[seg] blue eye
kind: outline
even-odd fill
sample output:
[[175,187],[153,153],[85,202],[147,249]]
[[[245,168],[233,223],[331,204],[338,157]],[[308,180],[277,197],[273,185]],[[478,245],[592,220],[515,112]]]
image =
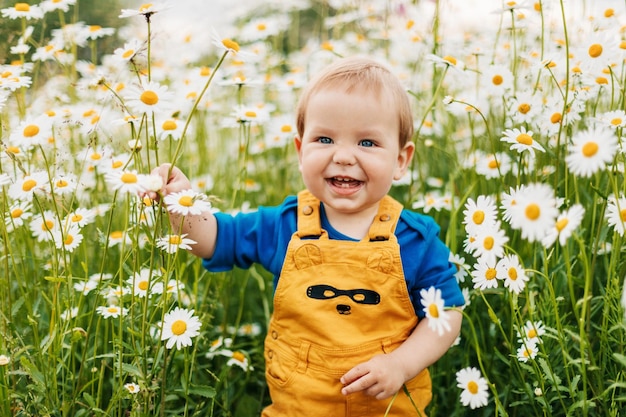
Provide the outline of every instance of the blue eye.
[[372,140],[364,139],[359,142],[360,146],[367,147],[374,147],[375,145],[373,141]]
[[320,137],[316,140],[319,142],[323,144],[329,144],[333,143],[333,140],[331,138],[325,137]]

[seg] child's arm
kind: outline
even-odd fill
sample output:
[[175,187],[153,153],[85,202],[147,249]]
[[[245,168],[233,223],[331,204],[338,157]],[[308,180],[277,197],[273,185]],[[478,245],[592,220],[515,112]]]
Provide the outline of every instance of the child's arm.
[[345,395],[355,392],[361,391],[380,400],[390,397],[400,390],[403,384],[416,376],[423,370],[437,361],[450,347],[460,332],[462,317],[462,313],[458,311],[449,310],[451,330],[440,336],[436,331],[429,328],[427,318],[421,319],[409,338],[395,350],[388,354],[376,355],[368,361],[357,365],[341,377],[340,381],[344,386],[341,392]]
[[[217,233],[217,224],[214,215],[209,212],[204,212],[199,215],[189,215],[185,217],[181,224],[182,215],[170,212],[169,215],[170,222],[174,233],[187,234],[187,237],[197,242],[196,244],[192,245],[191,253],[201,258],[211,258],[214,252]],[[145,193],[151,198],[157,201],[159,197],[164,197],[171,193],[187,190],[192,188],[191,183],[184,173],[176,167],[172,167],[171,164],[163,164],[151,171],[151,175],[161,176],[163,185],[159,193],[153,192]]]

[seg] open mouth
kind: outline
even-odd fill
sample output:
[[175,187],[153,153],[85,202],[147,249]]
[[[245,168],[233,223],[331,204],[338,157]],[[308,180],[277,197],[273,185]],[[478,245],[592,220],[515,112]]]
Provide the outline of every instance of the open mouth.
[[347,189],[351,188],[355,188],[361,185],[363,181],[356,180],[352,178],[346,177],[332,177],[327,180],[331,185],[335,187]]

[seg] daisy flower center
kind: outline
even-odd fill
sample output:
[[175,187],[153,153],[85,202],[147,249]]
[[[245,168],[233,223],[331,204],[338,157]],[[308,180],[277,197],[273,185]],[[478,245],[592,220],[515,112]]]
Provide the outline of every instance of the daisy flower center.
[[177,123],[172,120],[168,120],[163,123],[162,127],[164,131],[171,131],[176,129],[177,127]]
[[176,245],[180,245],[182,241],[181,237],[178,235],[172,235],[174,236],[170,236],[169,241],[170,244]]
[[64,245],[71,245],[74,240],[74,239],[72,235],[67,235],[64,241]]
[[23,213],[23,210],[19,208],[17,208],[11,211],[11,217],[15,219],[21,217]]
[[485,238],[483,242],[483,245],[485,249],[490,250],[493,248],[495,241],[493,237],[489,236]]
[[582,152],[585,157],[591,157],[595,155],[598,151],[599,147],[597,143],[593,142],[588,142],[584,144],[582,148]]
[[116,307],[109,307],[107,308],[107,312],[108,312],[112,314],[114,314],[118,312],[118,308]]
[[455,66],[457,65],[457,59],[451,56],[447,55],[443,57],[443,60],[446,61]]
[[439,316],[439,312],[438,308],[436,304],[430,304],[428,308],[429,313],[431,317],[436,318],[440,317]]
[[246,111],[244,115],[247,117],[252,118],[256,118],[257,116],[256,112],[252,111]]
[[609,8],[604,11],[604,17],[609,18],[614,16],[614,9],[610,8]]
[[222,43],[227,49],[232,50],[236,52],[239,52],[240,48],[238,43],[230,39],[227,38],[222,40]]
[[620,216],[622,220],[622,221],[626,222],[626,209],[622,209],[620,212]]
[[174,335],[179,336],[185,333],[187,326],[186,322],[182,320],[176,320],[171,326],[171,330]]
[[497,161],[494,159],[493,159],[489,161],[488,166],[491,169],[497,169],[499,165]]
[[516,280],[518,277],[517,269],[512,267],[508,269],[508,275],[511,280]]
[[232,354],[232,358],[238,361],[239,362],[244,362],[245,360],[245,355],[242,353],[238,351],[237,351]]
[[50,220],[45,220],[42,224],[42,230],[45,231],[51,230],[54,226],[54,222]]
[[89,28],[90,32],[96,32],[102,29],[103,28],[99,25],[91,25]]
[[529,112],[531,108],[530,104],[526,103],[523,103],[518,106],[518,111],[523,114],[525,114]]
[[38,126],[36,125],[29,125],[25,127],[23,131],[23,135],[26,137],[32,137],[36,136],[39,132],[40,130]]
[[259,31],[265,31],[267,28],[267,26],[263,23],[259,23],[256,28]]
[[535,220],[539,218],[541,213],[541,209],[540,208],[537,204],[533,203],[527,206],[525,210],[525,214],[527,218],[531,220]]
[[121,239],[123,236],[123,232],[121,231],[113,231],[110,235],[111,239]]
[[555,226],[557,230],[557,231],[561,232],[567,225],[569,222],[570,221],[566,218],[562,219],[557,221]]
[[144,104],[150,105],[154,105],[158,103],[159,99],[158,94],[153,91],[149,90],[146,90],[141,94],[140,99]]
[[76,223],[81,221],[83,218],[83,216],[79,214],[75,214],[71,217],[71,221]]
[[497,86],[501,85],[502,84],[504,80],[502,76],[500,75],[496,75],[492,77],[492,83]]
[[135,51],[132,49],[127,49],[122,55],[123,58],[129,58],[134,55]]
[[603,51],[603,49],[602,45],[598,44],[594,44],[589,47],[588,53],[591,58],[597,58],[601,56]]
[[30,8],[29,4],[25,3],[16,3],[15,6],[15,10],[21,12],[27,12],[31,9]]
[[60,188],[66,187],[70,184],[65,180],[61,180],[63,179],[56,181],[56,186]]
[[518,143],[525,145],[530,146],[533,144],[533,140],[531,136],[527,134],[523,133],[519,135],[518,135],[516,139]]
[[37,184],[37,182],[36,181],[32,179],[25,180],[22,186],[22,190],[26,192],[31,191]]
[[181,206],[188,207],[192,207],[194,202],[192,197],[187,195],[183,195],[178,201]]
[[291,125],[283,125],[280,130],[281,130],[282,133],[289,133],[293,130],[292,129]]
[[479,225],[482,224],[485,218],[485,214],[484,211],[480,210],[477,210],[472,216],[472,220],[475,224]]
[[610,124],[614,126],[618,126],[622,124],[622,119],[620,118],[613,118],[610,122]]
[[142,4],[139,8],[139,11],[142,12],[147,10],[151,8],[154,5],[151,3],[144,3],[146,4]]
[[114,169],[116,169],[121,167],[125,164],[122,161],[118,160],[116,161],[112,161],[111,166]]
[[145,280],[138,283],[138,288],[143,291],[146,291],[148,288],[148,281],[145,281]]
[[533,338],[537,337],[537,331],[534,329],[530,329],[527,333],[528,338],[533,339]]
[[561,119],[562,121],[562,117],[561,113],[557,112],[551,115],[553,116],[550,117],[550,121],[554,124],[560,123]]
[[470,381],[467,385],[467,390],[472,394],[477,394],[479,390],[478,384],[474,381]]
[[102,157],[102,155],[98,153],[94,153],[90,155],[90,159],[96,161],[101,159]]
[[135,174],[131,173],[123,173],[121,177],[121,181],[126,184],[132,184],[137,182],[137,177]]
[[485,278],[488,280],[492,280],[496,278],[497,272],[495,268],[488,268],[485,273]]

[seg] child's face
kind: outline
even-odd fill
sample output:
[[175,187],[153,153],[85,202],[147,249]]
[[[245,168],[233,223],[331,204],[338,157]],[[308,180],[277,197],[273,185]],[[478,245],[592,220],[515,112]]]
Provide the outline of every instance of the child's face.
[[388,193],[394,179],[400,179],[404,174],[413,154],[414,144],[409,141],[401,150],[399,144],[399,118],[396,104],[384,93],[377,95],[364,89],[358,89],[349,93],[336,89],[326,88],[312,95],[305,113],[305,127],[302,138],[296,138],[295,144],[298,152],[300,169],[306,186],[325,206],[329,217],[338,214],[360,214],[370,220],[376,213],[379,201]]

